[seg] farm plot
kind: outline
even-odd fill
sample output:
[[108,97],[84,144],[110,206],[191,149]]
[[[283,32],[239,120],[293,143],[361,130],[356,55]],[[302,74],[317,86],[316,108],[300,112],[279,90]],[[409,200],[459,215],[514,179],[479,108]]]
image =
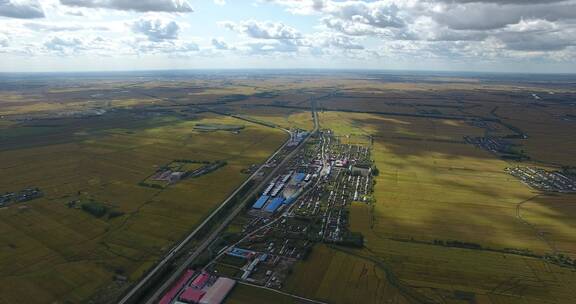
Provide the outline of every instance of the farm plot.
[[[236,119],[207,115],[195,121],[174,120],[157,125],[140,124],[136,127],[101,128],[96,134],[67,138],[61,143],[28,148],[25,142],[31,139],[25,136],[19,138],[23,148],[18,148],[18,142],[12,142],[10,148],[1,152],[0,178],[0,192],[32,186],[41,188],[45,196],[29,202],[14,204],[0,211],[0,303],[85,302],[94,295],[113,294],[129,282],[137,279],[163,254],[198,223],[248,176],[240,172],[253,164],[259,164],[287,138],[281,131],[249,123],[240,134],[225,132],[206,133],[193,130],[196,123],[211,123],[230,124],[237,123]],[[138,182],[162,166],[174,160],[226,161],[227,165],[202,176],[184,180],[165,189],[156,189],[138,186]],[[92,209],[104,206],[115,213],[86,212],[81,206],[90,201]],[[53,136],[70,136],[62,134]]]
[[353,205],[351,209],[351,229],[364,233],[366,248],[360,254],[378,259],[414,291],[434,302],[459,303],[463,301],[485,303],[569,303],[575,296],[570,285],[576,282],[573,269],[546,262],[542,257],[555,251],[573,255],[573,218],[564,214],[573,212],[574,198],[566,197],[555,198],[542,196],[505,174],[504,170],[509,164],[481,150],[456,142],[464,136],[482,131],[472,126],[422,118],[394,119],[375,115],[328,112],[320,114],[322,125],[336,130],[337,135],[360,134],[373,136],[373,153],[379,174],[376,178],[375,203],[370,206]]
[[[267,122],[275,124],[284,128],[298,128],[306,130],[310,130],[313,129],[313,120],[309,111],[304,110],[284,108],[268,107],[250,107],[252,106],[242,107],[237,106],[233,108],[234,113],[244,115]],[[311,105],[305,104],[306,108]]]
[[400,292],[396,287],[388,282],[385,271],[376,264],[359,256],[336,250],[324,245],[320,245],[315,247],[310,257],[296,266],[293,273],[289,278],[284,290],[310,298],[325,301],[329,303],[410,303]]

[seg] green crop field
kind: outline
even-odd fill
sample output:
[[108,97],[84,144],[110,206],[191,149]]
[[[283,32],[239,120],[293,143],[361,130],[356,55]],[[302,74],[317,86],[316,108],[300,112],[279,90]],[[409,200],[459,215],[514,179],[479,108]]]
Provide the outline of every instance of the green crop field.
[[[573,303],[576,298],[576,268],[558,261],[558,257],[576,258],[576,195],[538,192],[503,171],[507,167],[519,165],[561,170],[576,165],[574,127],[573,80],[558,83],[464,76],[350,74],[292,74],[249,77],[245,75],[157,77],[136,75],[118,78],[74,79],[62,76],[41,77],[31,83],[24,79],[0,85],[0,194],[38,186],[45,196],[0,208],[0,303],[109,303],[140,277],[177,242],[219,205],[246,178],[249,171],[268,157],[288,138],[282,128],[314,129],[311,106],[319,111],[320,127],[333,130],[342,143],[369,145],[378,174],[371,203],[354,202],[350,207],[350,231],[364,234],[365,247],[361,249],[324,244],[315,246],[307,260],[297,262],[280,291],[330,303],[420,303],[553,304]],[[226,303],[304,303],[289,295],[238,283]],[[508,140],[513,150],[529,157],[521,163],[509,161],[465,142],[465,137],[497,136]],[[206,174],[173,182],[150,178],[169,164],[180,164],[177,160],[187,160],[179,170],[190,172],[207,164],[226,164]],[[236,218],[226,231],[240,233],[249,221]],[[216,267],[224,275],[234,275],[239,269],[222,263]],[[543,96],[536,101],[531,93]]]
[[[381,115],[335,112],[325,112],[320,115],[322,127],[334,129],[339,135],[356,134],[373,136],[372,153],[380,173],[376,178],[374,205],[352,205],[351,210],[351,230],[364,233],[366,248],[355,252],[356,257],[377,259],[381,266],[389,270],[404,286],[423,297],[423,301],[433,303],[545,303],[569,303],[576,295],[571,287],[576,283],[576,274],[571,268],[557,266],[537,257],[555,252],[574,256],[575,235],[569,233],[574,225],[574,197],[569,195],[551,196],[540,195],[502,171],[509,164],[484,151],[462,143],[462,136],[480,136],[481,130],[458,121],[410,117],[392,118]],[[319,279],[337,281],[345,263],[336,263],[326,271],[328,278]],[[456,241],[481,246],[475,249],[445,246],[446,241]],[[324,298],[321,294],[309,293],[312,298]],[[352,304],[353,300],[341,300]],[[338,290],[346,289],[345,284]]]
[[[124,286],[122,276],[129,281],[135,281],[163,254],[197,224],[247,177],[241,170],[265,160],[287,137],[282,131],[258,125],[242,122],[247,127],[237,134],[229,132],[200,132],[193,130],[196,123],[233,125],[240,123],[237,119],[204,114],[193,120],[170,119],[127,121],[61,120],[58,127],[27,130],[20,130],[17,125],[1,127],[0,136],[7,138],[0,155],[0,192],[15,191],[31,186],[41,188],[45,195],[41,198],[0,209],[0,303],[82,303],[96,295],[114,294]],[[226,161],[226,165],[206,175],[181,181],[162,190],[139,186],[139,182],[155,172],[159,167],[178,159],[186,159],[206,161]],[[115,216],[95,216],[69,203],[75,201],[81,202],[94,201],[116,212]]]
[[306,110],[289,109],[283,108],[261,107],[234,107],[234,112],[275,124],[284,128],[298,128],[306,130],[310,130],[313,129],[313,120],[310,111]]
[[297,300],[290,296],[278,293],[268,290],[247,285],[237,284],[226,300],[225,304],[267,304],[271,303],[278,304],[291,304],[306,303]]
[[315,247],[310,257],[295,267],[294,272],[287,281],[284,290],[309,298],[324,301],[328,303],[410,303],[405,295],[394,285],[398,282],[390,282],[385,268],[367,258],[363,257],[361,253],[341,251],[322,245]]

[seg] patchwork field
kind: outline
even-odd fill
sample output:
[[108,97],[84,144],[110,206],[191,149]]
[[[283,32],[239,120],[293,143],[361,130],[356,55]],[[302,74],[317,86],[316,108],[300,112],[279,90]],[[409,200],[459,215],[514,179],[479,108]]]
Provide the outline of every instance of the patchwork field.
[[293,304],[302,303],[290,296],[281,294],[271,291],[264,289],[241,284],[237,284],[226,300],[226,304],[266,304],[270,303],[287,304]]
[[[0,193],[19,190],[31,186],[41,188],[45,197],[27,202],[14,204],[0,210],[0,303],[82,303],[95,294],[112,290],[138,278],[178,240],[197,224],[248,176],[240,171],[263,161],[285,141],[286,135],[281,131],[227,117],[204,115],[194,120],[184,120],[169,118],[115,122],[103,120],[50,121],[44,129],[25,132],[17,126],[2,128],[0,138],[7,139],[0,152]],[[144,187],[138,184],[159,168],[175,159],[207,161],[226,161],[226,165],[206,175],[183,180],[164,189]],[[237,133],[218,131],[207,133],[194,131],[195,123],[245,125],[244,129]],[[108,214],[96,216],[85,211],[84,205],[86,201],[106,207]],[[52,144],[42,138],[55,139]]]
[[294,109],[263,107],[248,108],[240,107],[233,107],[233,112],[242,115],[246,115],[253,118],[272,123],[284,128],[298,128],[306,130],[313,130],[313,120],[310,111]]
[[[84,303],[98,294],[98,302],[106,302],[139,277],[245,179],[251,165],[261,163],[288,138],[282,130],[268,127],[313,129],[311,106],[319,110],[320,127],[333,129],[343,143],[370,144],[378,172],[373,204],[355,203],[350,207],[351,230],[364,234],[365,248],[357,249],[324,245],[315,247],[307,261],[297,264],[282,291],[331,303],[573,303],[576,298],[576,268],[555,262],[552,258],[563,257],[576,258],[576,195],[539,193],[504,172],[505,167],[519,165],[466,143],[464,136],[505,138],[517,149],[531,158],[523,164],[559,170],[576,165],[574,128],[576,124],[575,92],[571,77],[541,78],[534,76],[516,79],[509,75],[447,75],[329,72],[250,74],[245,71],[205,75],[189,72],[102,75],[31,77],[19,75],[4,78],[0,86],[0,194],[39,186],[44,197],[0,208],[0,303]],[[226,164],[205,175],[173,182],[156,182],[163,187],[146,185],[159,169],[176,160],[188,160],[187,171],[200,167],[195,162],[221,162]],[[302,303],[290,296],[238,284],[227,303]],[[241,225],[232,225],[228,231],[240,231]],[[237,114],[240,119],[212,113]]]
[[[571,268],[554,265],[534,256],[556,253],[575,256],[574,245],[574,216],[576,201],[574,196],[562,195],[553,197],[540,195],[502,171],[509,164],[486,152],[460,142],[464,135],[475,136],[482,130],[454,121],[419,118],[390,118],[378,115],[335,112],[325,112],[320,115],[322,127],[334,129],[339,134],[368,134],[373,136],[373,154],[380,173],[376,180],[374,205],[351,206],[351,229],[364,233],[366,248],[356,254],[369,258],[375,258],[396,275],[399,280],[425,298],[424,303],[570,303],[576,296],[571,286],[576,285],[576,274]],[[455,241],[475,248],[447,244]],[[333,272],[343,267],[334,265]]]
[[534,160],[546,164],[550,164],[576,166],[576,159],[573,152],[576,148],[576,136],[573,135],[576,128],[576,121],[563,119],[563,115],[574,113],[574,106],[557,106],[545,108],[526,106],[509,106],[504,105],[499,108],[497,113],[511,123],[528,133],[531,137],[526,142],[526,149]]
[[309,258],[295,267],[294,274],[289,277],[284,290],[312,299],[316,299],[330,303],[410,303],[411,295],[404,295],[395,284],[400,284],[389,277],[386,268],[367,257],[352,251],[343,251],[322,245],[318,245]]

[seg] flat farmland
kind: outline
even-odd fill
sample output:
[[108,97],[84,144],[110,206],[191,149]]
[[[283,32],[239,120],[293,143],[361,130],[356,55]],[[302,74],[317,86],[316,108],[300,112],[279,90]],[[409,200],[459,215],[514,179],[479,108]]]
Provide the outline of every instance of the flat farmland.
[[[415,303],[558,304],[575,302],[576,273],[573,267],[553,259],[565,256],[576,258],[576,195],[542,194],[503,172],[507,166],[536,166],[555,171],[576,165],[573,151],[576,146],[573,80],[567,79],[557,83],[539,77],[516,80],[507,76],[397,75],[373,72],[248,73],[241,71],[219,75],[202,75],[190,72],[99,78],[40,77],[32,83],[24,79],[0,84],[0,193],[38,186],[44,193],[44,197],[0,208],[0,303],[109,303],[131,283],[137,280],[169,249],[200,222],[247,177],[246,169],[261,163],[288,138],[282,130],[214,113],[230,113],[288,128],[314,129],[310,107],[319,110],[320,128],[332,129],[342,143],[368,145],[378,171],[374,195],[369,203],[353,202],[350,207],[350,230],[364,235],[364,249],[326,244],[316,245],[306,260],[297,262],[280,291],[329,303]],[[238,283],[226,303],[305,303],[301,298]],[[523,162],[507,161],[467,143],[463,137],[499,137],[510,143],[514,151],[531,157]],[[217,161],[227,164],[208,174],[170,184],[163,174],[169,164],[185,163],[189,171]],[[249,218],[234,221],[226,232],[241,233]],[[220,274],[235,274],[238,269],[219,265]]]
[[330,303],[410,303],[409,299],[404,295],[390,282],[385,270],[378,264],[364,257],[360,253],[340,251],[324,245],[317,245],[309,257],[295,267],[294,272],[288,279],[284,288],[285,291],[294,293],[308,298],[320,300]]
[[[0,192],[17,191],[27,187],[39,187],[44,193],[44,197],[27,202],[13,204],[0,210],[0,303],[82,303],[97,294],[114,293],[128,282],[136,280],[178,240],[194,227],[248,176],[240,171],[262,162],[287,139],[287,135],[281,131],[227,117],[203,115],[194,120],[167,119],[159,123],[138,123],[132,125],[102,121],[103,125],[115,127],[99,128],[82,125],[82,120],[76,121],[73,128],[65,124],[41,135],[34,133],[13,138],[0,153]],[[176,159],[207,161],[227,161],[226,165],[206,175],[183,180],[164,189],[158,189],[141,186],[140,182],[163,166]],[[194,131],[195,123],[244,124],[245,128],[237,134],[223,131],[201,132]],[[81,202],[88,201],[103,204],[117,215],[92,216],[77,205],[69,205],[74,201]],[[38,136],[63,137],[50,144],[35,140]],[[15,126],[7,125],[1,130],[3,134],[10,134]],[[28,141],[34,141],[34,146],[30,148]],[[84,127],[92,132],[83,132]]]
[[567,165],[576,166],[576,159],[573,152],[576,147],[576,136],[574,136],[574,131],[576,127],[576,121],[563,119],[566,118],[559,113],[565,114],[574,113],[574,107],[564,106],[557,106],[546,108],[539,107],[528,104],[518,105],[504,105],[498,108],[497,114],[508,122],[516,126],[531,136],[525,143],[527,152],[531,155],[534,160],[546,164]]
[[237,284],[227,298],[225,302],[227,304],[267,304],[271,303],[280,304],[296,304],[307,303],[305,302],[299,301],[290,296],[278,293],[268,290],[256,287],[241,284]]
[[[576,275],[572,269],[555,265],[535,256],[558,253],[574,256],[575,198],[569,195],[553,196],[542,196],[502,171],[510,164],[489,153],[461,142],[463,136],[482,136],[482,129],[470,126],[461,121],[410,117],[402,118],[370,114],[325,112],[320,114],[321,126],[335,130],[337,134],[371,135],[373,139],[372,151],[379,174],[376,178],[375,201],[372,205],[352,205],[351,210],[351,230],[364,233],[366,248],[354,254],[368,258],[376,258],[404,284],[432,303],[569,303],[576,297],[571,286],[576,285]],[[444,245],[446,241],[456,241],[481,246],[471,249]],[[523,253],[511,255],[511,251]]]
[[264,121],[273,123],[284,128],[290,129],[291,128],[298,128],[306,130],[312,130],[314,126],[313,120],[310,111],[295,109],[278,108],[268,107],[234,107],[234,113],[243,115]]

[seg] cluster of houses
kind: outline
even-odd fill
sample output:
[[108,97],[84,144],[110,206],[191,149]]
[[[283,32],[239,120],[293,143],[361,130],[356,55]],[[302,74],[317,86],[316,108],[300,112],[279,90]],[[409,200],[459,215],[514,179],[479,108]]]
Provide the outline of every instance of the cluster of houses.
[[34,187],[35,188],[27,188],[17,192],[8,192],[0,195],[0,207],[6,206],[12,203],[24,202],[39,198],[43,196],[43,192],[38,188]]
[[576,177],[556,171],[548,171],[541,168],[523,167],[514,167],[512,168],[506,168],[505,171],[515,177],[519,179],[524,183],[531,187],[541,191],[568,193],[576,193]]

